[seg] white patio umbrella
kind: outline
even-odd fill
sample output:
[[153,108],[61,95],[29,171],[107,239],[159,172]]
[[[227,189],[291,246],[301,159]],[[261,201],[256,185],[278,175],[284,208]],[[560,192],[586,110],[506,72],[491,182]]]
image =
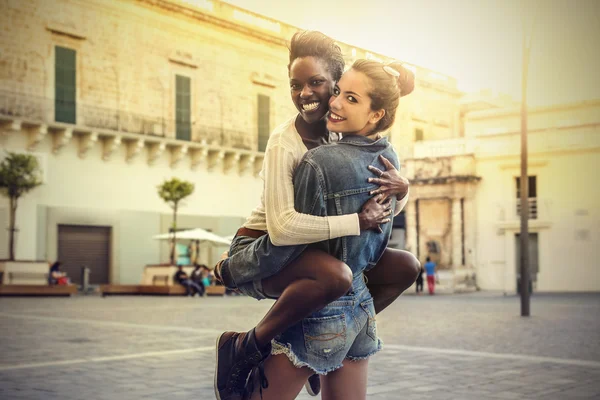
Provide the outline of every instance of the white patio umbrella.
[[[202,242],[210,242],[214,244],[229,246],[232,241],[205,230],[201,228],[197,228],[188,230],[176,232],[176,240],[196,240]],[[153,236],[154,239],[161,240],[170,240],[174,237],[172,232],[170,233],[161,234]]]

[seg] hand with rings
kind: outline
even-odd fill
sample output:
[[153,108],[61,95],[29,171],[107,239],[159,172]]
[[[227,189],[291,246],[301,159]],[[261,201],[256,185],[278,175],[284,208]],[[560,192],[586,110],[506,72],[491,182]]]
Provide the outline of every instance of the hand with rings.
[[391,162],[380,154],[380,161],[386,166],[386,171],[383,171],[371,165],[367,168],[379,178],[368,178],[368,183],[374,183],[380,187],[370,192],[371,195],[379,194],[383,194],[386,198],[392,196],[396,196],[397,200],[400,200],[404,198],[408,192],[409,188],[409,181],[405,177],[401,176],[399,172]]

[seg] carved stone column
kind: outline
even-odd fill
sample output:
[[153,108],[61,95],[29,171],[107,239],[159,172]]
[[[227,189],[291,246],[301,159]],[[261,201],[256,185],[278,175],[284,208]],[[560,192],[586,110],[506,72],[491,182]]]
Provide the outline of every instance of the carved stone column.
[[471,196],[464,199],[464,235],[465,257],[465,263],[467,267],[476,267],[476,253],[475,255],[476,245],[475,241],[476,237],[476,225],[475,202]]
[[462,251],[463,247],[462,238],[462,223],[461,198],[453,198],[452,201],[451,224],[452,240],[452,264],[453,270],[462,266]]
[[417,224],[416,203],[416,199],[410,198],[405,208],[406,222],[406,249],[412,253],[416,256],[418,256],[417,241]]

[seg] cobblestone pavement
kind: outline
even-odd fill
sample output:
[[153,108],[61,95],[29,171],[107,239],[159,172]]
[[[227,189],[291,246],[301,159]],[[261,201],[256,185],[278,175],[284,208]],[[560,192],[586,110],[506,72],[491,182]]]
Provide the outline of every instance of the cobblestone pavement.
[[[243,297],[210,298],[154,297],[114,297],[79,296],[71,298],[0,298],[1,333],[0,348],[0,399],[213,399],[214,339],[219,332],[228,329],[246,330],[256,323],[272,303],[268,301],[259,302]],[[378,317],[379,336],[385,341],[384,350],[373,357],[370,363],[368,399],[600,399],[600,294],[578,295],[535,295],[532,299],[532,318],[519,317],[519,298],[488,293],[473,294],[434,296],[404,296]],[[303,392],[298,399],[313,399]]]

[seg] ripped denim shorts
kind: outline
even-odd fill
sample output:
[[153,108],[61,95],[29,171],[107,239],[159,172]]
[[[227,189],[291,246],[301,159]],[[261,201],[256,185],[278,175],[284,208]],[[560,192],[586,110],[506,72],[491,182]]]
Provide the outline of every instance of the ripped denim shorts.
[[272,345],[272,355],[285,354],[296,368],[307,366],[316,373],[323,375],[342,367],[343,359],[357,360],[366,359],[380,350],[383,343],[377,336],[377,330],[375,318],[375,311],[372,297],[365,284],[362,273],[354,279],[352,287],[348,294],[331,303],[324,308],[290,328],[273,340]]
[[229,274],[238,282],[237,288],[241,293],[259,300],[270,298],[263,292],[262,279],[273,276],[298,257],[306,249],[307,245],[285,246],[277,246],[273,245],[268,234],[257,238],[236,235],[232,241],[229,252],[229,257],[225,260],[222,268],[230,270]]

